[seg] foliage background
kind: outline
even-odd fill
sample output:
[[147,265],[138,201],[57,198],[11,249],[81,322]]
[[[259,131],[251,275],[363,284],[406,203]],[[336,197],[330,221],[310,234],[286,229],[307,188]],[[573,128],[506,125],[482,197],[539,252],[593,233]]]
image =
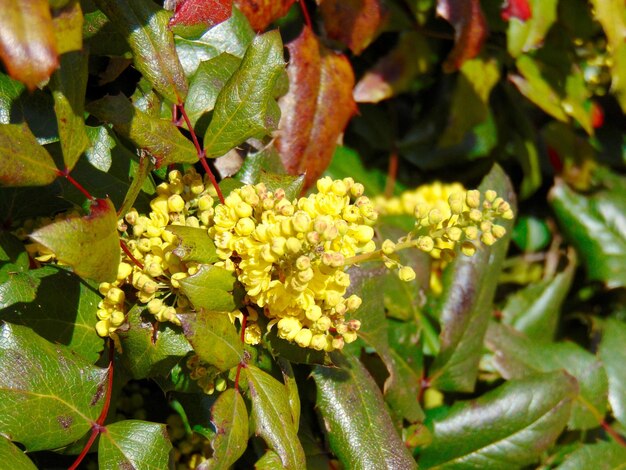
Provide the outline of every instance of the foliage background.
[[[174,15],[149,0],[117,1],[30,0],[1,3],[4,13],[0,29],[0,184],[0,322],[0,461],[13,461],[18,469],[70,464],[84,447],[94,420],[107,427],[97,445],[99,467],[112,468],[125,461],[139,468],[165,468],[171,458],[184,467],[209,456],[203,467],[278,468],[410,468],[417,463],[424,468],[591,468],[599,461],[614,469],[625,461],[626,402],[624,288],[626,282],[625,151],[623,111],[626,107],[626,9],[620,1],[524,0],[506,2],[438,0],[365,0],[304,2],[312,23],[294,1],[234,3],[216,0],[167,2]],[[436,276],[441,288],[429,287],[432,266],[424,255],[407,258],[419,275],[409,287],[375,266],[363,265],[353,276],[352,290],[362,296],[360,341],[332,359],[336,368],[266,337],[265,348],[247,348],[241,391],[233,387],[234,368],[226,391],[209,396],[198,392],[182,365],[192,346],[179,328],[148,323],[138,307],[128,306],[129,334],[121,336],[122,353],[111,355],[94,329],[99,282],[118,267],[116,212],[124,213],[133,203],[144,212],[168,165],[195,165],[201,144],[226,193],[240,181],[287,186],[293,196],[325,172],[334,177],[351,176],[365,184],[369,196],[399,194],[403,189],[439,179],[500,191],[519,203],[510,246],[502,242],[472,258],[459,258]],[[34,262],[16,236],[27,220],[73,208],[87,212],[78,231],[54,231],[47,238],[73,269]],[[393,217],[380,222],[380,234],[396,233],[411,221]],[[71,180],[99,199],[93,205]],[[222,335],[211,350],[220,358]],[[227,288],[216,299],[233,299]],[[190,123],[178,114],[183,103]]]

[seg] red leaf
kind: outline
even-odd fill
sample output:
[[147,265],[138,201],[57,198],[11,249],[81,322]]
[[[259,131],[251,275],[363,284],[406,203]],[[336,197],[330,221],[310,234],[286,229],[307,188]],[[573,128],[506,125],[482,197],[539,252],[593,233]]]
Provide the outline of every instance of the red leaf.
[[354,54],[358,55],[369,45],[380,31],[387,18],[387,11],[381,0],[324,0],[319,7],[322,15],[326,32],[330,38],[338,40],[347,45]]
[[594,129],[601,127],[604,123],[604,111],[602,107],[596,102],[591,102],[591,122]]
[[305,27],[300,36],[287,45],[290,55],[290,62],[287,68],[290,86],[289,91],[279,102],[282,113],[276,145],[279,151],[283,163],[290,174],[305,174],[304,190],[312,185],[327,167],[331,159],[338,139],[356,109],[352,94],[354,83],[354,76],[351,65],[345,56],[331,51],[323,46],[309,28]]
[[206,23],[209,27],[227,20],[232,15],[232,0],[183,0],[176,5],[175,12],[170,21],[170,27],[178,25],[185,26],[189,26]]
[[508,21],[512,18],[516,18],[522,21],[526,21],[531,18],[532,14],[530,5],[528,0],[505,0],[505,1],[502,7],[501,16],[503,20]]
[[258,32],[265,30],[272,22],[286,15],[295,0],[235,0],[236,5],[247,17],[253,29]]
[[452,24],[455,29],[455,45],[443,65],[444,72],[452,72],[459,69],[466,60],[476,57],[480,51],[483,43],[487,35],[487,23],[481,9],[479,0],[438,0],[437,5],[437,14],[445,19]]

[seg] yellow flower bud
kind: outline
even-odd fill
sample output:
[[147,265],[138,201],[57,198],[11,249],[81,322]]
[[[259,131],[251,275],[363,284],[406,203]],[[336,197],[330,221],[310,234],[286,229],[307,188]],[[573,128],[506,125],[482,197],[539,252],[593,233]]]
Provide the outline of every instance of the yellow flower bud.
[[498,239],[503,237],[506,233],[506,228],[500,225],[494,224],[491,229],[491,231],[494,236],[494,237]]
[[382,250],[384,254],[390,255],[394,253],[396,244],[392,241],[388,239],[387,239],[383,241],[382,246]]
[[133,269],[131,265],[127,263],[123,262],[121,262],[118,266],[117,279],[118,281],[122,281],[128,277],[132,273]]
[[147,309],[151,314],[155,315],[164,307],[163,302],[161,299],[157,298],[150,300],[147,305]]
[[314,323],[314,328],[319,331],[325,332],[326,331],[330,328],[331,324],[331,319],[327,316],[322,316]]
[[205,194],[198,198],[197,204],[198,210],[203,211],[205,211],[213,208],[214,201],[212,197],[207,194]]
[[95,327],[96,329],[97,334],[102,337],[106,337],[109,336],[109,321],[107,320],[102,320],[97,322]]
[[99,289],[100,294],[105,295],[106,295],[111,288],[113,286],[109,283],[107,282],[103,282],[99,284],[98,291]]
[[469,226],[464,229],[465,235],[468,240],[476,240],[478,237],[478,231],[477,227],[473,226]]
[[481,235],[481,242],[487,246],[490,246],[494,244],[496,240],[492,233],[488,232],[486,232]]
[[362,301],[362,299],[356,295],[352,295],[346,299],[346,305],[349,311],[354,311],[358,309],[361,305]]
[[248,236],[253,232],[255,228],[255,224],[253,220],[249,218],[241,218],[237,223],[235,229],[236,233],[241,236]]
[[185,272],[180,272],[173,274],[170,279],[173,288],[180,288],[180,284],[179,281],[188,277],[188,274]]
[[469,217],[472,221],[476,222],[480,222],[482,219],[483,215],[482,211],[481,211],[477,209],[471,209],[469,213]]
[[169,212],[182,212],[185,206],[185,202],[182,197],[178,194],[173,194],[175,195],[170,196],[167,201],[167,206],[169,210]]
[[360,183],[355,183],[351,186],[350,191],[352,196],[356,198],[357,198],[363,195],[365,187]]
[[348,344],[354,342],[358,337],[357,333],[354,331],[348,331],[342,335],[345,342],[346,343]]
[[302,328],[296,335],[294,339],[294,340],[299,346],[304,348],[309,347],[313,335],[310,329],[306,328]]
[[468,241],[462,243],[461,247],[461,251],[464,255],[469,257],[473,256],[476,252],[476,248],[474,244]]
[[341,180],[336,180],[332,182],[331,189],[332,193],[336,194],[338,196],[345,196],[347,193],[348,188],[347,188],[345,183]]
[[416,245],[418,249],[424,252],[428,253],[433,250],[434,246],[434,242],[432,238],[428,236],[421,236],[417,241]]
[[497,194],[495,191],[491,190],[487,190],[485,193],[485,198],[488,202],[492,202],[496,199],[497,195]]
[[367,242],[373,238],[374,232],[373,228],[365,225],[360,225],[354,234],[354,237],[357,241],[362,243]]
[[450,207],[451,213],[457,215],[462,213],[464,208],[464,198],[462,193],[452,193],[448,199],[448,203]]
[[296,268],[301,271],[307,270],[311,265],[311,259],[307,256],[303,256],[305,255],[299,257],[296,261]]
[[125,315],[123,314],[125,313],[120,310],[114,310],[109,321],[110,321],[110,326],[114,327],[118,327],[122,324],[123,324],[125,320]]
[[307,309],[306,312],[306,318],[314,322],[318,320],[322,315],[322,311],[320,307],[317,305],[313,305]]
[[107,320],[110,318],[111,314],[112,313],[110,309],[109,309],[102,308],[98,309],[96,313],[98,318],[101,320]]
[[447,237],[451,240],[455,242],[458,242],[461,238],[461,237],[463,233],[461,228],[452,226],[454,227],[449,227],[446,232]]
[[325,334],[317,334],[312,336],[310,343],[310,347],[317,350],[321,351],[325,349],[327,345],[327,341],[326,336]]
[[316,184],[319,193],[327,193],[331,188],[333,182],[331,178],[329,177],[325,177],[320,179],[319,179]]
[[430,210],[428,214],[428,220],[429,224],[435,226],[439,224],[443,221],[443,215],[439,209],[435,208],[435,209]]
[[106,295],[107,300],[111,302],[113,304],[120,304],[124,303],[125,299],[125,295],[123,291],[119,288],[113,287],[107,293],[107,297]]
[[416,275],[415,271],[410,267],[406,266],[404,266],[399,269],[398,274],[399,279],[403,281],[407,282],[411,281],[415,279]]
[[124,218],[127,223],[131,225],[134,225],[137,221],[139,217],[138,211],[134,208],[133,208],[127,213],[126,213]]
[[469,190],[466,194],[466,204],[467,204],[469,208],[474,209],[478,208],[480,205],[480,192],[477,190]]

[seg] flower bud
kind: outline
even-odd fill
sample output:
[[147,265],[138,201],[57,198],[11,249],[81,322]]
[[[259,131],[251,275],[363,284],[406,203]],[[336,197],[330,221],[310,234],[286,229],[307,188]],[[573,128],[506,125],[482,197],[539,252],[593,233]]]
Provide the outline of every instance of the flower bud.
[[506,228],[500,225],[494,224],[491,229],[491,231],[494,236],[494,237],[498,239],[503,237],[506,233]]
[[468,241],[466,241],[462,243],[461,247],[461,251],[464,255],[469,257],[473,256],[476,252],[476,248],[474,244]]
[[479,207],[480,205],[480,192],[477,190],[469,190],[466,194],[466,203],[470,209],[475,209]]
[[428,253],[432,251],[434,247],[434,242],[432,238],[428,236],[421,236],[417,241],[416,245],[418,249],[426,253]]
[[309,347],[313,335],[310,329],[306,328],[302,328],[296,335],[294,339],[294,340],[299,346],[304,348]]
[[416,276],[415,272],[412,268],[407,266],[404,266],[399,269],[398,274],[399,279],[403,281],[408,282],[414,280]]
[[383,241],[382,246],[382,250],[386,255],[390,255],[394,253],[396,244],[392,241],[388,239],[387,239]]

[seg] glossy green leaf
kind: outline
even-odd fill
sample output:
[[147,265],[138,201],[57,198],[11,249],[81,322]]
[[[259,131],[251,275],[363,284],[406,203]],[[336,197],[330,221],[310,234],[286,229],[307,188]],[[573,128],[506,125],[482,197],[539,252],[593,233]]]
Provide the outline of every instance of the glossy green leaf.
[[264,173],[271,173],[275,175],[285,175],[286,171],[283,165],[278,152],[274,146],[269,146],[256,153],[251,153],[247,155],[239,171],[235,177],[245,184],[256,184],[260,182],[261,178]]
[[174,163],[195,163],[198,158],[194,145],[180,133],[178,129],[172,122],[152,117],[136,108],[122,95],[108,96],[91,103],[88,107],[88,111],[103,121],[111,123],[116,131],[133,142],[137,147],[145,150],[157,160],[157,166],[164,166]]
[[246,449],[249,435],[248,426],[248,415],[245,403],[239,391],[232,389],[226,389],[218,398],[211,409],[211,421],[216,430],[215,436],[211,444],[213,448],[213,456],[206,469],[227,469],[236,462]]
[[561,470],[574,470],[598,468],[605,470],[616,470],[623,469],[626,458],[626,448],[614,442],[601,442],[594,444],[586,444],[568,455],[564,462],[555,469]]
[[538,372],[546,372],[564,370],[577,379],[579,386],[579,396],[573,405],[568,427],[572,429],[590,429],[599,426],[598,417],[605,414],[607,407],[608,384],[607,375],[599,360],[593,355],[574,343],[569,342],[545,344],[539,344],[530,337],[526,337],[517,333],[505,326],[494,323],[490,325],[485,341],[488,348],[494,352],[493,364],[505,379],[520,378]]
[[[94,364],[100,356],[104,343],[95,330],[97,305],[102,299],[97,290],[97,284],[89,283],[63,268],[56,266],[45,266],[39,269],[8,273],[8,281],[3,279],[4,268],[0,268],[0,309],[4,308],[0,316],[5,321],[26,326],[52,343],[64,345]],[[61,297],[58,292],[64,292]]]
[[135,0],[128,2],[121,0],[94,0],[98,6],[127,39],[133,54],[134,65],[159,93],[175,104],[183,102],[187,94],[188,84],[176,52],[173,36],[168,26],[170,13],[157,7],[155,3],[149,0]]
[[261,172],[259,176],[259,182],[264,183],[268,190],[273,192],[280,188],[285,191],[285,198],[289,200],[293,200],[300,196],[305,180],[305,175],[294,176],[288,175],[279,175],[269,172]]
[[64,53],[60,59],[60,65],[51,78],[50,85],[55,103],[55,109],[61,146],[65,167],[71,170],[74,166],[82,153],[90,144],[84,124],[84,104],[87,81],[87,54],[81,51]]
[[204,309],[208,311],[219,312],[231,312],[237,307],[232,292],[233,292],[235,279],[232,273],[220,267],[211,265],[201,265],[197,273],[184,279],[180,280],[180,287],[181,291],[190,301],[196,309]]
[[31,186],[46,185],[52,183],[57,176],[57,171],[53,159],[45,149],[39,145],[35,137],[29,129],[26,124],[0,124],[0,158],[3,162],[0,166],[0,186]]
[[520,216],[517,221],[512,234],[512,240],[523,252],[535,252],[543,250],[548,246],[551,239],[550,229],[545,221],[537,217],[531,216]]
[[11,462],[11,470],[37,470],[37,468],[33,462],[27,457],[25,453],[5,437],[0,437],[0,461],[5,462]]
[[571,256],[565,269],[550,279],[546,279],[534,284],[530,284],[519,291],[509,296],[506,304],[502,310],[503,322],[512,326],[538,342],[549,342],[553,340],[557,328],[561,307],[571,287],[576,267],[576,260],[573,250]]
[[[130,329],[117,331],[124,353],[121,358],[121,362],[130,373],[133,379],[139,379],[167,375],[174,365],[191,351],[191,347],[180,328],[166,323],[162,323],[156,326],[142,318],[143,307],[136,305],[126,314]],[[150,319],[151,315],[145,313],[146,319]]]
[[[185,109],[194,128],[199,119],[205,114],[213,110],[220,91],[240,65],[241,59],[225,52],[221,54],[201,63],[190,80],[189,92],[187,98]],[[207,129],[205,125],[203,132]]]
[[[512,225],[512,221],[502,221],[502,225],[507,229],[507,235],[490,247],[481,247],[472,258],[460,254],[444,274],[444,290],[440,300],[436,307],[436,316],[440,319],[442,331],[440,335],[441,351],[436,357],[430,372],[430,376],[434,386],[442,390],[473,391],[476,382],[479,361],[482,354],[482,343],[492,311],[492,305],[498,278],[507,249]],[[501,197],[510,202],[515,212],[515,196],[508,178],[502,169],[496,165],[482,181],[478,189],[483,193],[488,189],[495,190]]]
[[168,436],[165,424],[159,424],[136,420],[123,420],[106,426],[106,432],[101,433],[98,449],[98,463],[100,469],[122,469],[129,468],[152,470],[158,470],[168,468],[169,462],[169,456],[172,446]]
[[[43,339],[27,327],[2,323],[0,327],[0,370],[4,371],[0,376],[0,433],[24,445],[27,451],[59,448],[75,441],[87,433],[99,415],[104,402],[107,371],[94,366],[62,345],[55,345]],[[37,432],[33,434],[32,425],[36,422]]]
[[120,258],[119,239],[117,228],[117,215],[112,202],[108,199],[97,199],[91,209],[91,214],[81,217],[74,217],[57,220],[37,230],[31,234],[31,238],[54,252],[59,260],[73,267],[75,273],[79,275],[95,281],[112,281],[116,279]]
[[607,373],[609,385],[609,393],[608,398],[615,417],[622,425],[626,426],[626,369],[623,364],[626,364],[626,324],[616,319],[608,319],[604,325],[602,340],[600,344],[599,353]]
[[612,188],[595,192],[589,196],[573,191],[563,180],[557,180],[549,195],[550,202],[556,214],[560,227],[574,246],[587,270],[588,277],[593,280],[604,281],[609,288],[626,286],[626,212],[626,197],[623,191],[624,185],[622,177],[622,183]]
[[294,375],[293,368],[288,360],[278,357],[277,362],[281,370],[290,407],[292,420],[295,426],[297,432],[299,427],[301,410],[301,402],[297,384]]
[[185,336],[192,345],[195,352],[201,360],[214,366],[221,371],[226,371],[236,366],[243,358],[243,345],[235,327],[226,313],[210,311],[201,311],[194,314],[186,314],[180,316]]
[[190,261],[208,264],[218,262],[219,258],[216,253],[216,248],[212,239],[210,238],[206,229],[183,226],[170,225],[166,229],[176,235],[178,240],[178,246],[173,250],[174,254],[184,261]]
[[528,20],[524,21],[514,17],[510,19],[507,31],[507,48],[510,55],[516,59],[521,53],[531,51],[542,46],[546,34],[557,18],[557,6],[558,0],[528,0],[532,14]]
[[130,57],[130,51],[128,43],[115,25],[107,17],[102,11],[98,10],[86,11],[84,15],[83,32],[83,38],[86,45],[92,55],[125,56]]
[[236,57],[242,58],[255,35],[246,18],[238,9],[233,9],[233,14],[229,19],[209,29],[201,37],[190,39],[177,36],[175,39],[177,52],[186,76],[192,76],[202,62],[209,60],[223,53],[227,53]]
[[295,470],[304,468],[305,462],[304,452],[297,435],[297,426],[292,420],[289,402],[284,389],[284,385],[265,372],[249,364],[244,370],[248,382],[250,399],[252,403],[252,416],[256,426],[255,433],[263,438],[270,449],[277,453],[285,469]]
[[280,457],[274,451],[268,450],[260,459],[256,461],[254,466],[255,470],[272,470],[284,468],[281,461]]
[[358,359],[351,356],[340,359],[340,368],[315,367],[312,373],[317,389],[317,398],[316,407],[321,415],[330,448],[345,468],[357,469],[390,468],[406,469],[417,468],[415,462],[398,435],[390,417],[386,410],[382,395],[377,385]]
[[274,87],[279,77],[284,70],[283,47],[278,31],[271,31],[255,38],[248,48],[240,66],[220,92],[216,102],[211,122],[204,136],[204,144],[207,157],[217,157],[225,154],[231,149],[252,137],[262,137],[277,127],[280,115],[280,111],[274,97]]
[[510,381],[474,400],[455,404],[447,415],[433,422],[433,442],[422,451],[419,462],[421,468],[479,468],[502,469],[519,468],[536,462],[542,453],[554,443],[568,421],[572,404],[577,392],[577,382],[563,371],[530,376],[524,379]]

